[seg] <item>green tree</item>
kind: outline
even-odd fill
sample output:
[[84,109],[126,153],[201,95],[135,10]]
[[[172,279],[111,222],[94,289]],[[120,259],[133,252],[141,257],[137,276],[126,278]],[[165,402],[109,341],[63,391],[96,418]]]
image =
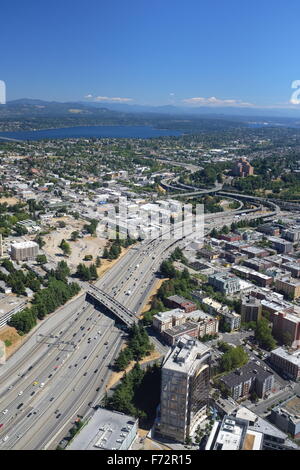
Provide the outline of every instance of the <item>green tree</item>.
[[71,253],[71,248],[68,242],[65,242],[67,241],[63,239],[60,244],[59,247],[63,252],[65,256],[69,256]]
[[40,254],[42,255],[37,255],[36,258],[36,262],[41,265],[46,264],[48,262],[47,259],[46,255],[44,254]]

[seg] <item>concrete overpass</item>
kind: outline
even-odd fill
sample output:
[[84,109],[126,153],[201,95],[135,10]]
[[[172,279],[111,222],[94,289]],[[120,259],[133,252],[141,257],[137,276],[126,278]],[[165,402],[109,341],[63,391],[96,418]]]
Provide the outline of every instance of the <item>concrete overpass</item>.
[[97,304],[103,307],[120,320],[127,326],[129,327],[133,326],[133,324],[138,322],[138,318],[128,309],[125,307],[113,297],[108,294],[94,285],[90,285],[90,287],[87,293],[87,300]]

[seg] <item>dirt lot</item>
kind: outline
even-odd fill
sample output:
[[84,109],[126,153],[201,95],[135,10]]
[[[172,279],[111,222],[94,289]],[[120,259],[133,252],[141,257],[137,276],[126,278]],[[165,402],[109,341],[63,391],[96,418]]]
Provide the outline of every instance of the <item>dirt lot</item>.
[[7,198],[4,197],[0,198],[0,204],[2,204],[6,202],[9,205],[14,205],[20,202],[20,200],[14,197],[9,197]]
[[148,304],[145,304],[140,315],[141,318],[143,318],[143,313],[147,312],[151,307],[151,305],[153,298],[156,294],[161,286],[168,278],[164,278],[166,279],[158,279],[150,293],[147,303]]
[[11,346],[6,347],[6,358],[7,358],[13,354],[19,347],[25,340],[25,336],[21,336],[17,333],[16,329],[8,326],[5,326],[0,329],[0,340],[4,341],[9,341],[12,343]]
[[99,254],[101,255],[103,249],[107,242],[107,240],[98,237],[86,236],[75,241],[70,241],[70,238],[72,231],[81,231],[85,223],[84,221],[76,220],[70,217],[63,217],[55,220],[58,222],[63,220],[66,224],[66,227],[57,229],[49,234],[44,236],[44,240],[46,243],[43,249],[46,255],[50,259],[57,262],[62,258],[62,251],[58,246],[64,238],[70,244],[71,250],[71,255],[68,257],[67,262],[71,269],[74,270],[77,268],[78,264],[82,262],[85,255],[93,255],[93,262]]

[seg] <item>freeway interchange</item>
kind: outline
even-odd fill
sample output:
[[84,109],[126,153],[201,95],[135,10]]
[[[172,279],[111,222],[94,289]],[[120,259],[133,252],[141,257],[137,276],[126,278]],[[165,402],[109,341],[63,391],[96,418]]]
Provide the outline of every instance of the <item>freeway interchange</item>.
[[[94,405],[98,404],[104,395],[110,374],[109,366],[113,363],[125,341],[124,332],[113,319],[89,302],[85,293],[47,318],[22,347],[0,370],[0,449],[55,449],[60,441],[67,433],[77,416],[86,416]],[[176,246],[189,237],[185,236],[166,240],[161,237],[150,240],[145,240],[134,246],[94,285],[108,294],[138,317],[157,279],[157,272],[162,260],[167,258]],[[236,211],[205,215],[204,235],[214,228],[230,224],[234,219]],[[257,212],[245,211],[241,218],[254,219],[263,207],[259,206]],[[86,291],[93,291],[93,286],[86,284]],[[180,229],[179,225],[173,228],[175,234]]]

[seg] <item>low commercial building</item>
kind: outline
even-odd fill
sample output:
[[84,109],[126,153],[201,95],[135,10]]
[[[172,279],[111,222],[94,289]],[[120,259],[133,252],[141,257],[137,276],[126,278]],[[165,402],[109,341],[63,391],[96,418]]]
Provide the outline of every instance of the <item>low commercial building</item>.
[[25,242],[17,242],[12,244],[11,247],[11,257],[13,260],[20,261],[24,261],[30,259],[35,259],[38,254],[39,249],[39,245],[36,243],[32,241],[27,241]]
[[300,277],[300,264],[298,263],[292,262],[288,262],[290,263],[284,263],[281,265],[283,269],[284,269],[290,272],[293,277],[298,278]]
[[0,280],[0,292],[2,292],[6,294],[8,294],[12,293],[12,288],[5,283],[5,281]]
[[180,309],[175,309],[168,311],[159,313],[153,317],[153,327],[161,333],[166,343],[172,346],[176,343],[181,336],[186,335],[197,338],[206,335],[215,335],[218,331],[218,325],[219,323],[218,318],[207,314],[199,310],[194,311],[189,315]]
[[277,279],[275,282],[275,287],[278,292],[282,293],[287,297],[292,300],[296,298],[300,297],[300,280],[295,279],[291,278],[284,278],[282,279]]
[[272,248],[273,248],[280,253],[284,253],[284,254],[293,252],[293,244],[290,242],[277,237],[269,237],[269,239],[267,239],[271,242]]
[[222,234],[220,238],[225,241],[230,242],[238,241],[242,240],[242,238],[240,234],[234,233],[231,233],[227,234]]
[[89,421],[76,436],[66,450],[128,450],[137,436],[138,426],[138,421],[137,419],[119,412],[111,411],[101,408],[99,408],[93,415]]
[[250,258],[262,258],[268,256],[269,252],[266,250],[265,249],[254,246],[250,246],[250,247],[243,248],[242,247],[241,252],[245,254]]
[[251,281],[256,283],[258,285],[264,287],[270,286],[271,285],[273,281],[272,277],[268,276],[264,274],[243,266],[232,266],[232,271],[239,276],[243,278]]
[[203,248],[198,251],[199,256],[200,256],[211,261],[212,260],[217,259],[219,256],[219,252],[218,252],[215,250],[211,249]]
[[249,429],[247,421],[236,417],[226,415],[221,422],[217,421],[214,424],[206,445],[205,450],[229,450],[233,451],[240,450],[262,450],[263,434],[259,432]]
[[197,309],[197,308],[196,304],[185,298],[177,295],[174,295],[167,298],[166,299],[166,305],[170,307],[171,308],[178,308],[184,310],[186,313],[191,312]]
[[185,323],[186,322],[186,318],[184,310],[176,308],[172,310],[164,312],[161,312],[153,316],[153,327],[159,331],[160,333],[173,327],[181,325]]
[[271,351],[270,359],[270,363],[272,367],[284,376],[291,379],[296,381],[300,379],[300,351],[289,351],[281,347],[280,347]]
[[276,225],[267,223],[259,226],[256,229],[257,231],[263,233],[267,235],[274,236],[276,237],[280,235],[280,228],[277,226]]
[[295,395],[274,408],[272,409],[270,418],[273,423],[280,429],[285,432],[291,435],[295,440],[300,438],[300,395]]
[[300,239],[300,228],[299,226],[296,228],[286,229],[282,231],[282,237],[289,241],[293,243],[298,242]]
[[272,265],[272,263],[266,259],[259,258],[255,257],[253,257],[253,258],[245,260],[243,263],[245,266],[259,272],[262,271],[263,271],[271,267]]
[[259,433],[263,434],[263,439],[262,446],[261,450],[299,450],[298,446],[292,440],[288,439],[287,435],[268,421],[255,414],[254,412],[245,407],[241,407],[236,411],[235,416],[238,418],[246,420],[248,423],[248,430]]
[[240,290],[240,283],[239,279],[235,276],[226,272],[219,272],[209,276],[208,283],[225,294],[234,294]]
[[189,319],[195,322],[197,322],[198,326],[198,336],[201,338],[206,335],[214,335],[218,333],[219,320],[218,317],[213,316],[206,313],[200,310],[196,310],[189,315]]
[[261,365],[259,361],[251,361],[242,367],[224,376],[220,379],[229,391],[234,400],[248,396],[251,392],[255,392],[259,398],[263,398],[274,388],[274,375],[272,371]]
[[199,324],[194,322],[188,321],[187,321],[183,324],[177,325],[172,327],[172,328],[164,330],[162,333],[162,335],[166,343],[170,346],[174,346],[178,341],[181,337],[188,335],[189,337],[197,339],[199,334]]

